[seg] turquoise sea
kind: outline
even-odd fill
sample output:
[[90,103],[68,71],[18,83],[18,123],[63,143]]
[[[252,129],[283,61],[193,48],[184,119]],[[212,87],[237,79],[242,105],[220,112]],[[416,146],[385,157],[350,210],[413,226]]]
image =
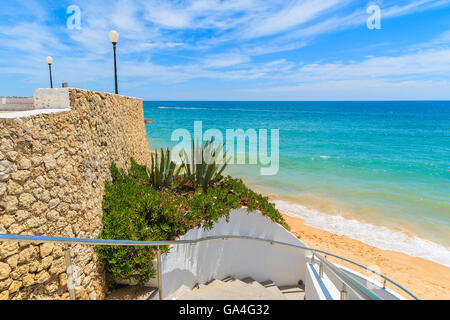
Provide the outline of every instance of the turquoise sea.
[[151,149],[173,146],[178,143],[171,141],[172,132],[176,129],[183,128],[193,132],[194,121],[202,121],[204,130],[213,128],[221,130],[225,136],[225,129],[280,129],[280,170],[276,176],[260,176],[258,166],[236,165],[229,167],[230,174],[244,179],[250,187],[271,196],[279,209],[284,213],[304,219],[308,224],[339,234],[343,234],[381,248],[394,250],[432,260],[450,266],[450,102],[223,102],[156,102],[144,102],[145,117],[153,119],[154,123],[146,126]]

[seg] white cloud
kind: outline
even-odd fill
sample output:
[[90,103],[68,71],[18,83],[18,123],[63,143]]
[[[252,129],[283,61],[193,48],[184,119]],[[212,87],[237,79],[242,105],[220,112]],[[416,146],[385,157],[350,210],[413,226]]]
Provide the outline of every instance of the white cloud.
[[446,49],[421,51],[413,54],[408,54],[400,56],[392,56],[372,57],[357,63],[344,63],[312,64],[306,65],[300,68],[297,77],[306,81],[316,80],[363,79],[394,77],[406,77],[415,76],[420,78],[425,77],[432,77],[447,76],[450,72],[450,48]]
[[145,4],[146,9],[146,13],[145,18],[155,23],[167,28],[187,28],[191,26],[192,18],[188,11],[183,8],[184,7],[174,6],[167,2],[160,2],[156,3],[152,1]]
[[252,22],[248,29],[244,31],[246,37],[251,38],[266,36],[282,32],[303,24],[316,18],[321,14],[340,3],[346,2],[347,1],[331,0],[323,0],[319,1],[311,0],[306,0],[302,1],[290,1],[287,6],[283,6],[280,11],[275,14],[268,13],[266,17],[260,17]]
[[221,68],[233,66],[248,62],[250,61],[250,58],[247,56],[235,51],[236,52],[230,52],[221,54],[211,55],[206,58],[203,62],[203,66],[206,68]]
[[394,5],[390,7],[383,8],[382,14],[384,18],[388,18],[400,16],[420,11],[428,10],[429,9],[446,5],[450,3],[450,0],[416,0],[414,1],[407,1],[406,4],[400,5]]
[[115,27],[123,32],[127,32],[127,36],[134,35],[135,38],[140,38],[141,34],[146,32],[145,25],[141,23],[138,14],[139,8],[134,1],[130,0],[124,0],[119,2],[113,10],[111,14],[111,22]]
[[[0,62],[0,69],[3,73],[23,75],[30,78],[45,79],[47,75],[44,60],[46,55],[53,55],[55,59],[55,77],[64,77],[64,81],[78,84],[107,83],[111,75],[111,47],[107,33],[112,29],[117,29],[121,35],[119,46],[119,66],[120,76],[129,87],[154,81],[169,84],[201,79],[208,79],[220,81],[236,81],[236,86],[242,86],[243,81],[258,82],[258,92],[304,92],[302,88],[309,88],[318,94],[319,90],[338,90],[348,91],[344,86],[351,86],[364,92],[370,86],[388,91],[389,84],[399,84],[396,88],[417,87],[420,82],[433,93],[432,84],[441,89],[447,88],[446,80],[450,71],[450,30],[428,42],[407,48],[398,47],[396,51],[404,54],[365,57],[356,62],[345,60],[341,62],[326,61],[304,64],[299,61],[290,61],[279,54],[271,61],[270,54],[302,48],[312,43],[321,35],[347,29],[364,26],[367,18],[366,5],[354,0],[307,0],[277,1],[255,0],[190,0],[186,1],[140,0],[96,1],[78,0],[82,13],[82,30],[68,30],[64,24],[56,25],[49,8],[35,2],[18,7],[17,12],[26,17],[10,24],[11,13],[0,14],[5,19],[0,21],[0,58],[8,55],[8,62]],[[394,3],[381,2],[382,19],[389,19],[450,4],[450,0],[401,0]]]
[[[268,50],[268,52],[281,52],[287,50],[292,50],[296,43],[301,47],[321,35],[329,33],[333,33],[365,25],[368,17],[365,6],[345,12],[338,12],[352,1],[341,1],[339,4],[325,11],[335,10],[332,15],[325,15],[320,19],[314,19],[311,16],[312,23],[306,24],[288,31],[283,33],[271,40],[273,50]],[[450,0],[417,0],[389,6],[388,4],[381,6],[382,20],[389,19],[448,5],[450,4]],[[261,54],[265,54],[267,50],[260,50]],[[266,46],[266,42],[262,42],[263,46]],[[259,51],[254,51],[256,55]]]
[[[261,10],[256,8],[265,8],[264,1],[250,0],[231,0],[227,1],[211,0],[178,1],[174,3],[166,1],[151,0],[140,2],[145,9],[145,18],[154,23],[166,28],[183,29],[183,28],[194,29],[210,28],[229,29],[234,27],[243,21],[247,20],[246,16],[250,15]],[[235,17],[236,14],[240,14],[240,17]]]
[[9,26],[4,26],[0,31],[1,46],[8,47],[12,49],[16,49],[22,51],[26,51],[34,53],[39,53],[48,52],[48,47],[54,47],[57,49],[61,49],[66,48],[50,28],[41,25],[36,23],[20,23],[20,24]]
[[[398,81],[391,81],[384,79],[368,79],[366,80],[340,80],[336,81],[332,80],[310,83],[302,83],[298,85],[284,86],[275,86],[264,89],[264,100],[294,100],[327,101],[331,100],[350,101],[403,100],[450,100],[450,81],[446,80],[420,80]],[[252,88],[248,89],[237,89],[234,97],[243,100],[261,100],[260,96],[261,88]]]

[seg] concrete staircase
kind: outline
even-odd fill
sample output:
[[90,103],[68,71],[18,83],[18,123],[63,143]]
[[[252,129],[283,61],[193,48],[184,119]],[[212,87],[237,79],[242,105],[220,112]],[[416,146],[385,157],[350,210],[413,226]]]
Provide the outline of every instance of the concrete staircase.
[[250,278],[242,279],[240,280],[229,277],[222,280],[214,280],[204,285],[198,285],[191,291],[185,292],[184,294],[177,298],[177,300],[304,300],[304,288],[302,288],[297,285],[281,287],[277,287],[272,281],[268,281],[260,283]]

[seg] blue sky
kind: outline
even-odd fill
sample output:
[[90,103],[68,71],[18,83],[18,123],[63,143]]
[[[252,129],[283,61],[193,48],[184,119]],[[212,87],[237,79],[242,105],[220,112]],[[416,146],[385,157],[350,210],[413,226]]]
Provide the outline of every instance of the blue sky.
[[[54,59],[54,81],[58,86],[66,80],[73,87],[112,92],[114,88],[112,61],[112,48],[107,33],[113,28],[120,33],[118,52],[120,93],[152,100],[425,100],[450,100],[450,0],[404,0],[380,1],[342,0],[228,0],[156,1],[152,0],[46,1],[29,0],[23,1],[3,0],[0,15],[0,96],[14,95],[31,96],[35,88],[48,86],[48,68],[44,59],[50,54]],[[366,8],[375,4],[381,9],[381,29],[368,29],[367,22],[370,16]],[[67,20],[73,15],[66,11],[71,4],[80,7],[80,28],[67,28]]]

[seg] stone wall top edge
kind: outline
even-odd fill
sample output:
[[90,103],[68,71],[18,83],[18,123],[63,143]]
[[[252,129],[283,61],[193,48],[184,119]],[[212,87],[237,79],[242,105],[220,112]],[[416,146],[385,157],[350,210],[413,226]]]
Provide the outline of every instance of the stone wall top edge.
[[129,96],[121,95],[117,95],[113,93],[107,92],[90,90],[86,89],[76,88],[69,88],[69,92],[72,93],[73,91],[78,92],[86,92],[91,93],[102,94],[110,96],[117,96],[121,98],[123,98],[139,100],[143,101],[143,99],[141,98]]

